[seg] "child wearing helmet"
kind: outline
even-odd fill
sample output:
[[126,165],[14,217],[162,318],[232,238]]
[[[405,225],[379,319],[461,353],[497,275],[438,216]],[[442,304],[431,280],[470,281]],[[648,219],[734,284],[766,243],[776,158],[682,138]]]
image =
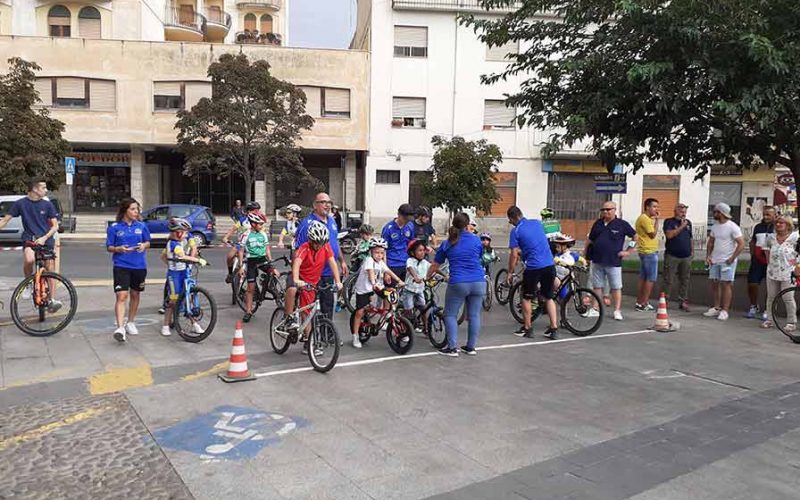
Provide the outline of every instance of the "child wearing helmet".
[[[174,266],[170,264],[169,259],[176,258],[176,249],[171,249],[173,238],[173,233],[179,230],[182,234],[180,241],[181,251],[182,255],[188,255],[192,257],[197,257],[199,250],[196,240],[190,235],[191,225],[189,222],[181,218],[173,217],[168,220],[167,225],[169,232],[167,244],[161,254],[160,258],[167,266],[167,275],[164,286],[162,304],[158,311],[159,314],[165,314],[169,305],[171,292],[170,277],[170,272]],[[183,282],[181,280],[181,287]]]
[[427,274],[431,264],[425,259],[426,253],[426,246],[421,240],[412,240],[408,246],[408,251],[409,257],[406,262],[407,272],[405,287],[401,296],[404,309],[410,315],[415,306],[422,311],[426,304],[424,293],[425,288],[424,279]]
[[351,256],[351,267],[350,271],[353,273],[357,273],[361,265],[370,253],[370,248],[369,244],[375,229],[370,224],[363,224],[358,228],[359,240]]
[[[252,317],[252,300],[259,268],[272,259],[268,236],[263,229],[267,217],[259,211],[254,211],[247,214],[249,227],[240,240],[239,249],[239,261],[245,264],[240,267],[239,274],[242,279],[246,274],[247,288],[245,303],[245,313],[243,317],[243,322],[249,322]],[[277,269],[271,271],[277,275]]]
[[[260,203],[253,201],[246,204],[245,211],[237,222],[236,220],[233,226],[222,236],[222,244],[230,244],[230,239],[235,236],[233,244],[226,257],[228,269],[228,274],[225,280],[226,283],[231,283],[233,276],[233,262],[240,249],[240,241],[249,228],[248,214],[260,210]],[[242,261],[239,262],[241,266]]]
[[[172,311],[184,289],[184,283],[190,272],[187,262],[205,264],[204,259],[198,257],[198,251],[195,238],[188,237],[192,225],[184,219],[173,217],[168,220],[169,238],[165,248],[161,255],[161,259],[167,266],[167,279],[168,299],[164,305],[164,320],[161,331],[162,336],[171,336],[170,325],[173,319]],[[192,331],[200,335],[204,332],[203,328],[192,318]]]
[[286,215],[286,222],[280,233],[278,244],[279,248],[286,248],[287,246],[284,242],[285,237],[289,237],[291,243],[288,245],[290,248],[294,246],[295,235],[299,222],[298,218],[302,208],[295,204],[291,204],[286,207],[285,217]]
[[396,282],[401,283],[400,278],[389,268],[385,259],[388,246],[387,242],[381,237],[372,237],[368,243],[370,255],[364,261],[360,268],[354,289],[356,296],[356,310],[353,314],[353,319],[351,323],[351,332],[353,336],[353,347],[358,349],[362,347],[358,334],[364,313],[364,309],[368,306],[374,293],[383,289],[386,278],[390,278]]
[[491,247],[492,239],[491,234],[487,232],[482,232],[479,236],[482,246],[481,262],[487,275],[489,275],[491,265],[499,259],[495,250]]
[[564,279],[569,273],[569,267],[576,265],[576,260],[570,249],[574,245],[575,241],[571,236],[559,233],[552,240],[556,253],[555,257],[556,273],[556,278],[554,282],[554,289],[558,289]]
[[555,218],[555,211],[551,208],[548,207],[541,210],[540,214],[545,233],[550,244],[552,253],[556,255],[555,245],[552,242],[555,237],[560,234],[561,230],[560,221]]

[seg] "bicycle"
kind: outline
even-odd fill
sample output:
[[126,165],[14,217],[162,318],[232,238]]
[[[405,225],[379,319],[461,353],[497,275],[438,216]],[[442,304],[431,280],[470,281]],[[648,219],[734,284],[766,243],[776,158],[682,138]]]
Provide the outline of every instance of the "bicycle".
[[[362,344],[366,344],[372,336],[377,336],[386,324],[386,338],[391,349],[398,354],[407,354],[413,346],[414,339],[413,337],[414,327],[408,319],[397,312],[397,307],[399,300],[398,292],[393,288],[386,288],[379,295],[379,300],[384,299],[388,302],[388,307],[368,305],[365,310],[358,333],[359,339]],[[355,311],[350,316],[350,328],[352,332],[355,319]]]
[[[578,272],[586,272],[585,266],[574,265],[566,268],[570,271],[556,291],[555,297],[556,303],[560,305],[561,320],[560,324],[576,336],[587,336],[597,331],[602,324],[604,305],[602,300],[593,290],[579,286],[579,281],[574,275]],[[513,284],[509,293],[509,307],[513,317],[522,325],[524,321],[521,303],[522,297],[522,281]],[[532,301],[532,311],[531,322],[545,312],[545,298],[537,291],[536,301]]]
[[[783,290],[776,296],[773,302],[771,310],[773,323],[780,332],[788,337],[793,343],[800,344],[800,334],[798,334],[796,320],[798,299],[800,296],[800,280],[793,272],[791,276],[791,281],[794,285]],[[787,307],[793,302],[795,310],[795,323],[789,322],[789,317]]]
[[22,331],[30,336],[44,337],[53,335],[64,329],[74,317],[77,310],[77,293],[69,279],[55,272],[46,271],[44,262],[54,257],[53,251],[49,247],[25,241],[25,246],[33,249],[35,254],[33,273],[21,281],[12,293],[10,312],[13,323]]
[[[265,262],[259,266],[258,273],[253,294],[252,309],[251,314],[255,314],[262,302],[270,300],[275,301],[277,307],[283,307],[286,291],[286,281],[290,271],[283,271],[276,277],[272,272],[274,265],[282,260],[286,266],[290,266],[291,263],[286,255],[272,260]],[[237,285],[236,302],[242,311],[246,312],[246,297],[248,284],[246,279],[242,278],[237,272],[234,276],[233,282]]]
[[[179,258],[171,258],[167,261],[186,263],[188,272],[183,284],[183,291],[173,306],[173,323],[174,327],[183,340],[193,343],[199,343],[211,335],[216,324],[217,318],[217,306],[215,300],[208,291],[197,284],[197,279],[199,275],[199,268],[209,264],[207,263],[201,264],[184,260]],[[195,323],[200,325],[203,333],[196,333],[192,328]]]
[[484,297],[482,302],[482,306],[485,311],[490,311],[493,303],[492,285],[491,274],[490,270],[487,266],[485,274],[486,288]]
[[[338,360],[340,348],[339,334],[332,320],[321,314],[319,292],[313,302],[301,308],[297,308],[292,314],[287,315],[284,306],[276,308],[270,320],[270,341],[273,351],[279,354],[284,354],[291,344],[297,343],[300,337],[300,332],[305,332],[306,328],[311,324],[311,330],[307,348],[309,360],[314,370],[321,373],[325,373],[333,368]],[[333,289],[335,286],[322,286],[306,285],[303,289],[318,292]],[[330,357],[326,358],[327,353]]]
[[522,280],[522,270],[515,271],[512,275],[512,283],[509,285],[506,277],[508,273],[507,269],[503,268],[496,273],[494,284],[494,295],[498,303],[499,304],[504,306],[508,304],[510,289]]

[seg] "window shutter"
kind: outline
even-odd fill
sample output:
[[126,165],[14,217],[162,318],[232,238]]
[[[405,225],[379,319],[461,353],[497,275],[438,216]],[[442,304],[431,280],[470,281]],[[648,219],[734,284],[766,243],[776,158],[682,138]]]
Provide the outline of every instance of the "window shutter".
[[90,109],[101,111],[116,111],[116,87],[114,81],[91,80],[90,83]]
[[412,47],[427,47],[427,27],[395,26],[395,46]]
[[85,91],[85,83],[84,79],[78,78],[59,78],[57,81],[57,98],[74,99],[85,99],[86,96]]
[[271,16],[267,14],[263,14],[260,19],[260,27],[261,33],[273,33],[273,20]]
[[321,115],[321,89],[318,87],[301,86],[300,88],[305,92],[307,98],[306,109],[306,113],[315,118],[319,118]]
[[349,89],[341,89],[325,88],[325,110],[330,112],[341,113],[350,113],[350,93]]
[[35,80],[34,87],[38,93],[41,101],[38,105],[45,106],[52,106],[52,80],[49,78],[38,78]]
[[491,47],[487,45],[486,60],[491,61],[503,61],[507,59],[509,53],[516,54],[519,52],[519,43],[516,41],[510,41],[503,45]]
[[154,95],[165,96],[174,96],[181,97],[181,82],[154,82]]
[[48,16],[48,25],[53,26],[70,26],[71,22],[71,17],[66,17]]
[[257,19],[255,15],[251,14],[246,14],[244,20],[244,29],[248,31],[255,31],[256,29]]
[[425,119],[425,114],[426,102],[424,98],[393,97],[393,118],[414,118]]
[[204,97],[211,98],[212,92],[212,88],[211,83],[203,82],[190,82],[185,84],[185,109],[190,110],[195,105]]
[[87,39],[101,39],[101,19],[80,18],[78,27],[79,29],[79,37]]
[[485,100],[485,106],[484,125],[502,127],[514,127],[513,123],[516,114],[514,108],[506,107],[505,102],[498,100]]

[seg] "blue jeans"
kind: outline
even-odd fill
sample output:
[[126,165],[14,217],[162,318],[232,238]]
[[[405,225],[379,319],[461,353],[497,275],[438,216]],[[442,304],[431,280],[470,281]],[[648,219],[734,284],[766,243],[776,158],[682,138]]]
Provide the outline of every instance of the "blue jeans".
[[474,349],[479,335],[480,325],[480,312],[486,288],[486,281],[449,284],[446,291],[444,317],[448,343],[448,347],[452,349],[457,348],[458,334],[458,328],[457,319],[462,305],[466,302],[466,307],[468,326],[468,332],[467,349]]

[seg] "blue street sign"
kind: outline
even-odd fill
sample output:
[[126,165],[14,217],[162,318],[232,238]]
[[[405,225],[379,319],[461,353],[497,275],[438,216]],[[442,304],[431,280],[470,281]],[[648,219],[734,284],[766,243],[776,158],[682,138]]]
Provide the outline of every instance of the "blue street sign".
[[68,174],[75,174],[76,164],[76,159],[73,157],[65,157],[64,159],[65,169],[65,173]]
[[595,182],[595,188],[597,193],[627,194],[627,182]]

